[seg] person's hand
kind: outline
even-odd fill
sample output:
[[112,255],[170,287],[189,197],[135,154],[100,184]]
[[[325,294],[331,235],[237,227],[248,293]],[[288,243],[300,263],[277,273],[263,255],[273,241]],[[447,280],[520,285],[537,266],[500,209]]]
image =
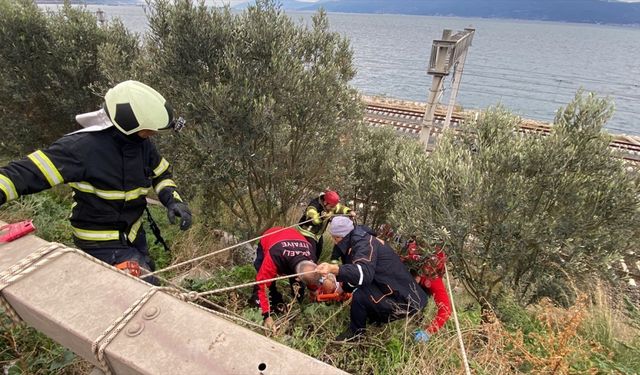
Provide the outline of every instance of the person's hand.
[[175,224],[175,217],[177,216],[181,218],[180,223],[180,229],[184,231],[190,227],[192,223],[192,215],[190,210],[188,206],[183,202],[174,202],[167,207],[168,213],[168,219],[171,224]]
[[339,267],[340,266],[334,264],[330,264],[325,262],[317,266],[316,271],[318,273],[323,277],[328,277],[326,276],[330,273],[337,273],[337,271],[336,271]]
[[420,343],[426,343],[429,341],[430,337],[430,335],[425,331],[421,329],[419,329],[414,332],[414,341]]
[[263,326],[270,330],[272,333],[276,333],[276,327],[275,322],[271,316],[267,316],[264,320],[263,322]]
[[352,210],[353,211],[350,211],[348,215],[353,219],[354,218],[358,215],[357,214],[356,212]]

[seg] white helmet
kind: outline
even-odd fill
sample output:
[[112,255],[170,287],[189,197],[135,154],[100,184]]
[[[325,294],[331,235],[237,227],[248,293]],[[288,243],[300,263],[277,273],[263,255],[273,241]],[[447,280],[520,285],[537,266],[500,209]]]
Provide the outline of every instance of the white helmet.
[[138,81],[129,80],[118,84],[106,93],[105,98],[104,109],[112,123],[124,134],[130,135],[144,129],[156,131],[169,129],[175,126],[173,114],[173,110],[161,94],[152,88]]

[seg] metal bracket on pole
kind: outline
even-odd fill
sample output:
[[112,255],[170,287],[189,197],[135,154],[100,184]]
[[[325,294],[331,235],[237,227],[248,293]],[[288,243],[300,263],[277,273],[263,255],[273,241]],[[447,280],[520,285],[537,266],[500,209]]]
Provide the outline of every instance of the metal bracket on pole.
[[453,35],[451,30],[445,29],[441,40],[434,40],[427,73],[433,76],[432,86],[430,90],[424,115],[420,137],[422,143],[427,151],[435,149],[435,141],[433,146],[430,145],[430,136],[434,127],[434,114],[441,95],[445,76],[449,75],[452,65],[454,68],[454,82],[447,115],[445,122],[444,129],[448,127],[459,87],[462,71],[466,57],[467,51],[471,44],[476,29],[467,28]]

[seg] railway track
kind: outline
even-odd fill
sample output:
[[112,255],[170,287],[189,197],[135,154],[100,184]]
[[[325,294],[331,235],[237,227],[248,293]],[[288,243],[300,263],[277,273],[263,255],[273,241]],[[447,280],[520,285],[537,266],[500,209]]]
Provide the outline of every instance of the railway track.
[[[424,113],[424,104],[420,103],[393,101],[386,100],[382,102],[376,99],[365,97],[365,109],[364,120],[370,125],[375,127],[386,126],[393,126],[398,132],[418,137],[422,128],[422,120]],[[636,137],[621,135],[615,135],[610,145],[620,158],[640,165],[640,137]],[[549,134],[552,126],[540,122],[524,119],[519,130],[526,134]],[[440,109],[435,112],[433,134],[437,135],[442,132],[442,128],[445,118],[445,111]],[[476,112],[466,114],[459,112],[454,112],[451,119],[451,128],[457,128],[466,116]]]
[[[418,137],[422,127],[422,121],[425,109],[425,103],[403,102],[394,100],[365,97],[364,121],[373,127],[391,126],[400,133],[415,137]],[[631,287],[635,289],[640,287],[640,255],[636,252],[630,252],[610,266],[615,270],[616,275],[627,283]],[[636,137],[614,134],[610,146],[618,156],[640,168],[640,137]],[[519,130],[524,134],[548,134],[552,130],[550,125],[531,120],[523,120]],[[437,137],[442,131],[446,113],[442,108],[436,110],[431,136]],[[469,113],[454,112],[451,119],[451,127],[455,129],[469,115],[473,115],[475,112]]]

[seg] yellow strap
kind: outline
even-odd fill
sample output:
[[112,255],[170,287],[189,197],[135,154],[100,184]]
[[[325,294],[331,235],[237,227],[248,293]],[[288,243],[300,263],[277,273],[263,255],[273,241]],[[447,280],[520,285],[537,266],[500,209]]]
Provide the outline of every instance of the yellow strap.
[[18,194],[12,181],[7,177],[2,174],[0,174],[0,190],[4,192],[7,201],[9,201],[18,198]]
[[165,179],[156,184],[155,187],[155,191],[158,195],[160,192],[160,191],[167,187],[177,187],[176,183],[173,180],[169,179]]
[[163,173],[169,168],[169,164],[167,160],[164,158],[162,158],[158,166],[153,170],[154,176],[154,177],[158,177],[159,176]]
[[150,188],[145,188],[141,187],[128,191],[106,190],[97,189],[94,186],[87,182],[78,182],[76,183],[69,183],[69,186],[79,191],[86,193],[94,194],[103,199],[108,200],[122,200],[129,201],[134,200],[142,196],[146,196]]
[[40,150],[38,150],[28,155],[28,157],[38,168],[47,180],[51,187],[65,182],[58,170],[47,156]]
[[142,216],[139,217],[134,223],[131,228],[127,237],[129,241],[129,242],[133,243],[135,240],[142,223]]

